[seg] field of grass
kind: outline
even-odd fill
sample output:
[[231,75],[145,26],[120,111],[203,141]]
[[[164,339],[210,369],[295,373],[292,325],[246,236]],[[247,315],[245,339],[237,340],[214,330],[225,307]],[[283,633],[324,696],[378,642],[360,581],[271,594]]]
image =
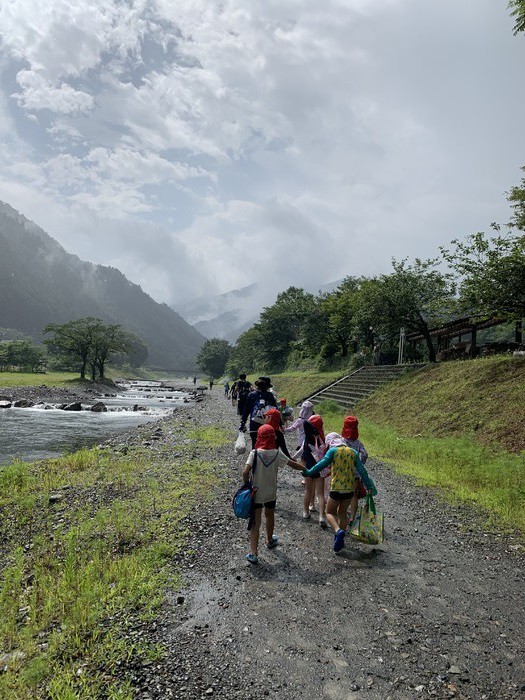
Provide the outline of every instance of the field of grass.
[[470,361],[449,362],[430,366],[421,371],[406,377],[369,397],[359,405],[359,416],[385,427],[396,429],[403,437],[470,437],[472,442],[488,446],[495,444],[509,452],[520,453],[525,449],[525,357],[494,356]]
[[76,381],[80,381],[79,373],[67,372],[26,373],[20,372],[0,372],[0,388],[6,388],[26,386],[44,386],[67,387]]
[[134,633],[133,621],[150,617],[161,604],[166,586],[176,587],[180,576],[172,563],[173,557],[186,543],[187,534],[180,523],[204,494],[212,492],[216,477],[212,464],[189,458],[196,442],[217,445],[231,440],[217,429],[189,436],[188,457],[173,463],[172,448],[157,446],[154,456],[142,447],[130,447],[127,454],[95,449],[85,450],[58,459],[32,464],[17,462],[0,469],[0,650],[7,655],[7,671],[0,674],[0,697],[21,700],[48,698],[55,700],[94,699],[131,700],[132,694],[121,670],[128,661],[154,661],[166,651],[147,643]]
[[271,375],[272,382],[276,391],[280,397],[286,397],[288,405],[292,406],[305,397],[313,393],[320,388],[329,384],[340,378],[344,374],[340,371],[332,372],[304,371],[306,372],[290,372]]

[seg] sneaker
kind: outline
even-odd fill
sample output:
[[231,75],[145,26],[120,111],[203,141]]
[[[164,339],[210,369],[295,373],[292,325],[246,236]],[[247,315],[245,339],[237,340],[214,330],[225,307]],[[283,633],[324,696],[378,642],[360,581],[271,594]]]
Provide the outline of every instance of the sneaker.
[[305,521],[310,519],[310,513],[307,511],[303,511],[302,515],[302,519],[305,520]]
[[274,535],[273,535],[271,540],[268,542],[267,543],[267,547],[268,549],[272,549],[276,547],[278,543],[278,536]]
[[320,518],[319,520],[319,524],[322,529],[324,530],[327,528],[327,524],[324,518]]
[[334,552],[339,552],[344,546],[345,531],[343,529],[339,529],[335,535],[334,537],[334,541],[333,548]]
[[257,564],[258,562],[258,556],[251,553],[250,553],[246,555],[245,554],[245,558],[249,563],[253,564]]
[[315,505],[310,505],[309,508],[310,513],[316,511]]

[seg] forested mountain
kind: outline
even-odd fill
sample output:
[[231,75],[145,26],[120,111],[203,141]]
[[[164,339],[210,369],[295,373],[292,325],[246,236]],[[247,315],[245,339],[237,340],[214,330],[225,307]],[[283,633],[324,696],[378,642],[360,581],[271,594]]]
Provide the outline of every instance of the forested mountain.
[[158,304],[137,285],[132,283],[117,269],[82,261],[76,256],[68,253],[50,236],[7,204],[0,202],[0,327],[17,329],[38,340],[43,339],[43,327],[49,323],[60,323],[87,316],[99,317],[106,322],[119,324],[143,338],[149,349],[148,366],[171,370],[178,369],[191,371],[194,366],[194,358],[204,341],[203,337],[178,314],[165,304]]

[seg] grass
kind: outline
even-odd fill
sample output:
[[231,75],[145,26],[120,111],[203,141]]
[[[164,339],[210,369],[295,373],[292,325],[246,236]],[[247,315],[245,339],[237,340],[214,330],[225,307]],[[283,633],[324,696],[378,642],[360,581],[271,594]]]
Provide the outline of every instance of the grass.
[[448,362],[428,367],[421,371],[408,376],[373,394],[359,405],[359,415],[377,424],[394,428],[406,437],[422,436],[430,438],[462,437],[469,436],[473,442],[489,447],[495,443],[508,452],[521,453],[525,448],[525,357],[494,356],[471,361]]
[[[173,557],[185,544],[186,535],[180,523],[205,493],[211,493],[215,480],[212,464],[190,458],[173,464],[169,448],[158,452],[154,458],[142,448],[131,448],[126,455],[105,450],[86,450],[37,464],[16,462],[0,470],[0,529],[3,567],[0,577],[0,650],[14,654],[5,673],[0,674],[0,697],[22,700],[45,697],[55,700],[89,700],[104,697],[122,700],[132,699],[131,689],[123,679],[122,668],[131,660],[157,659],[165,650],[140,641],[132,633],[132,619],[151,617],[160,606],[166,586],[176,587],[180,576],[172,564]],[[59,493],[64,498],[51,505],[49,495]],[[217,444],[218,435],[209,433],[209,444]]]
[[313,393],[320,388],[335,381],[343,376],[343,371],[331,372],[321,372],[312,370],[303,372],[289,372],[271,375],[272,382],[276,391],[280,397],[286,397],[288,405],[292,406],[305,397]]
[[0,372],[0,387],[8,388],[26,386],[43,386],[66,387],[77,381],[81,381],[78,373],[70,372],[25,373],[21,372]]

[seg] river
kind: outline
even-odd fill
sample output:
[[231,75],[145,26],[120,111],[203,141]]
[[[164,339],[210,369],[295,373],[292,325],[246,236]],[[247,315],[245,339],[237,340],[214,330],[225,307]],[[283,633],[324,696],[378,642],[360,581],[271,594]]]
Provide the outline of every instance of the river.
[[[96,413],[89,410],[75,411],[66,411],[55,408],[44,408],[44,404],[30,408],[9,408],[0,410],[0,465],[10,464],[14,459],[31,461],[54,457],[88,446],[94,445],[146,422],[154,421],[172,413],[174,409],[183,407],[187,394],[180,391],[169,391],[159,382],[130,382],[119,386],[119,392],[116,396],[97,399],[82,404],[82,409],[87,409],[100,399],[107,407],[107,412]],[[137,404],[141,410],[132,410]]]

